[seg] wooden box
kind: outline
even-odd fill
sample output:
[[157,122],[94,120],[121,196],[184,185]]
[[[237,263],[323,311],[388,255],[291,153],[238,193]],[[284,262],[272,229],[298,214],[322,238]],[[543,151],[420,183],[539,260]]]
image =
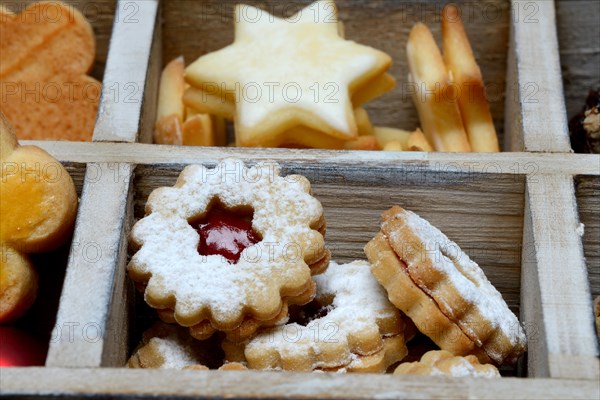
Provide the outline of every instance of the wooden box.
[[[19,397],[137,398],[160,395],[176,398],[571,398],[597,398],[599,391],[598,339],[594,329],[591,297],[600,294],[600,155],[571,154],[559,54],[559,38],[567,38],[570,24],[562,20],[557,35],[556,10],[567,15],[584,2],[598,15],[593,2],[490,0],[482,2],[458,2],[489,92],[492,111],[504,152],[499,154],[388,152],[182,147],[149,145],[154,122],[158,78],[164,63],[183,53],[188,63],[200,55],[228,44],[232,39],[231,9],[236,1],[148,0],[71,0],[71,4],[85,11],[97,34],[98,56],[94,74],[103,80],[102,100],[92,143],[35,142],[63,162],[74,177],[80,193],[80,205],[55,326],[45,367],[0,369],[0,393]],[[529,349],[514,377],[489,380],[304,373],[131,370],[123,367],[138,336],[134,291],[125,271],[128,255],[127,236],[152,189],[172,184],[185,165],[193,163],[212,165],[229,156],[247,161],[276,160],[286,173],[302,173],[312,182],[315,196],[323,203],[328,226],[327,240],[336,261],[364,258],[362,248],[378,229],[379,213],[396,203],[416,211],[441,229],[478,262],[526,327]],[[408,33],[414,22],[425,21],[439,39],[439,15],[444,1],[337,1],[348,38],[389,52],[394,60],[392,72],[399,82],[397,90],[368,106],[374,124],[413,129],[418,123],[416,112],[402,84],[407,73],[405,46]],[[277,15],[289,15],[310,1],[269,3]],[[18,7],[29,2],[1,1]],[[598,54],[597,42],[588,39],[588,43]]]

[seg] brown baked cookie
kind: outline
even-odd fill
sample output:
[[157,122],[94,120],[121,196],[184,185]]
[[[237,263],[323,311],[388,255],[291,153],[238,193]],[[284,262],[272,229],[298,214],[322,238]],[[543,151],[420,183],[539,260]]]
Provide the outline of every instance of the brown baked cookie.
[[[525,334],[517,318],[510,310],[500,294],[487,279],[481,268],[466,255],[459,247],[436,228],[417,215],[398,206],[383,213],[381,231],[373,241],[366,246],[365,251],[373,266],[375,276],[386,289],[392,301],[411,318],[423,333],[429,336],[441,347],[459,354],[476,354],[485,363],[484,353],[497,364],[514,363],[527,347]],[[434,322],[433,326],[423,327]]]
[[0,109],[15,128],[18,139],[41,139],[87,141],[91,140],[100,97],[100,83],[87,75],[93,65],[95,54],[95,38],[90,24],[75,7],[56,1],[43,1],[31,5],[19,14],[12,14],[5,9],[0,15],[0,82]]
[[324,245],[325,223],[322,206],[311,194],[310,184],[306,178],[296,175],[283,177],[277,164],[264,161],[250,168],[240,160],[227,159],[210,169],[200,165],[188,166],[180,175],[174,187],[159,188],[151,193],[146,204],[146,215],[133,226],[130,243],[137,249],[128,266],[129,275],[144,292],[145,301],[159,312],[162,319],[190,328],[190,334],[199,339],[205,339],[217,331],[225,332],[230,340],[244,341],[260,327],[284,322],[289,304],[305,304],[314,297],[315,287],[312,275],[324,270],[329,262],[329,252]]

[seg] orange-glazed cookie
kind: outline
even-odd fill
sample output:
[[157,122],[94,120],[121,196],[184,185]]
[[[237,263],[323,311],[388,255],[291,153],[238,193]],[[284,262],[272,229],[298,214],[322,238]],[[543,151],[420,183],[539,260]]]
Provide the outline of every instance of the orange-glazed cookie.
[[62,165],[45,151],[35,146],[19,146],[12,129],[0,113],[0,153],[1,171],[0,194],[0,251],[1,255],[0,272],[0,323],[9,321],[18,317],[34,302],[37,286],[37,275],[26,254],[53,250],[65,241],[71,233],[75,219],[78,199],[72,179]]
[[204,338],[216,330],[232,333],[240,340],[247,338],[260,326],[278,323],[287,317],[286,308],[288,304],[303,304],[313,299],[315,288],[311,275],[313,265],[319,271],[325,269],[329,259],[323,236],[325,225],[322,206],[310,193],[310,184],[306,178],[296,175],[281,177],[278,164],[263,162],[248,168],[241,160],[227,159],[212,169],[199,165],[186,166],[174,187],[163,187],[152,192],[146,204],[146,216],[137,222],[132,229],[131,242],[137,249],[128,266],[129,275],[144,291],[145,300],[151,307],[161,310],[161,317],[201,332],[194,337]]

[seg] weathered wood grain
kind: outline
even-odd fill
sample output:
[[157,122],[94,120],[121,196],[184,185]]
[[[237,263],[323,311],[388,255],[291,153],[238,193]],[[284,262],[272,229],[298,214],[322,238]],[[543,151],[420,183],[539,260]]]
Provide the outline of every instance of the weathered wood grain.
[[510,26],[508,77],[512,84],[507,88],[506,107],[506,120],[508,125],[505,140],[505,148],[512,151],[556,152],[570,152],[570,146],[563,94],[555,19],[554,1],[536,1],[512,0],[513,22]]
[[30,368],[26,369],[9,368],[2,371],[3,381],[2,393],[8,395],[37,395],[43,398],[51,398],[53,393],[62,393],[78,398],[118,398],[129,399],[161,396],[180,399],[196,398],[265,399],[419,399],[448,398],[464,400],[469,399],[591,399],[596,398],[600,389],[598,381],[505,378],[499,379],[451,379],[440,377],[399,376],[364,374],[318,374],[304,373],[300,374],[244,371],[189,371],[106,369],[58,369]]
[[384,175],[388,165],[406,164],[422,172],[430,171],[434,173],[456,172],[503,174],[517,175],[528,174],[532,175],[545,174],[600,175],[600,155],[550,154],[522,153],[432,153],[410,152],[351,151],[237,148],[150,145],[146,144],[104,143],[57,142],[45,141],[24,141],[21,143],[36,145],[43,148],[61,161],[76,162],[124,162],[138,164],[184,164],[208,162],[214,163],[227,157],[233,157],[249,161],[272,160],[288,164],[294,163],[312,165],[316,171],[325,166],[337,165],[337,170],[341,172],[345,167],[356,167],[362,169],[373,169],[373,176],[377,176],[376,172]]
[[593,297],[600,296],[600,178],[589,176],[578,176],[575,180],[576,196],[580,220],[584,225],[583,246],[591,289],[591,293]]
[[[406,55],[406,44],[409,31],[416,22],[425,22],[441,45],[440,14],[445,1],[391,1],[337,0],[339,15],[345,26],[346,38],[387,52],[394,59],[390,73],[399,81],[395,90],[367,105],[373,124],[381,126],[388,126],[413,130],[420,123],[411,98],[413,89],[407,82],[408,67]],[[233,42],[233,8],[238,0],[213,1],[178,0],[162,2],[163,26],[163,65],[182,54],[188,64],[203,54],[220,49]],[[497,131],[501,140],[504,130],[504,98],[506,83],[506,63],[510,9],[508,0],[487,0],[478,2],[468,1],[457,1],[463,12],[465,27],[483,74]],[[304,0],[291,2],[250,0],[243,3],[258,6],[272,14],[282,17],[289,17],[311,3],[311,0]]]
[[526,187],[521,296],[522,321],[526,321],[528,337],[528,375],[534,377],[571,378],[599,379],[598,342],[594,327],[589,285],[579,233],[580,229],[572,177],[556,175],[550,176],[541,175],[533,178],[527,178]]
[[[120,17],[115,20],[103,83],[101,99],[93,139],[95,141],[110,141],[133,142],[137,140],[142,112],[142,106],[148,74],[150,55],[153,45],[152,41],[155,22],[158,14],[158,0],[133,0],[117,2],[117,15]],[[153,80],[149,85],[151,87],[157,83]]]
[[600,43],[598,39],[600,35],[600,2],[593,0],[556,0],[556,13],[558,36],[559,40],[561,65],[566,104],[566,111],[569,118],[580,112],[584,104],[588,92],[591,88],[600,86]]
[[[122,365],[127,338],[127,327],[122,319],[116,324],[109,322],[112,308],[124,307],[121,288],[125,279],[123,270],[117,270],[124,262],[126,240],[125,235],[126,214],[132,174],[131,166],[127,164],[105,163],[89,163],[87,169],[70,255],[53,337],[50,344],[46,365],[52,367],[98,367],[105,364],[115,365],[114,358],[120,359]],[[126,315],[120,313],[121,319]]]

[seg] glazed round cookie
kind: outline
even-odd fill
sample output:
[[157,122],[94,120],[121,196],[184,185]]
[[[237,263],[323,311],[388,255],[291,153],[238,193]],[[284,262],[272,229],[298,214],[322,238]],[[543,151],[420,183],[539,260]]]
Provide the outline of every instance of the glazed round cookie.
[[0,247],[0,322],[2,323],[14,320],[26,312],[33,303],[36,297],[38,285],[38,275],[34,267],[25,255],[3,244]]
[[67,170],[47,152],[35,146],[20,146],[11,126],[0,111],[0,160],[2,164],[0,186],[0,316],[0,323],[10,322],[23,314],[33,303],[36,296],[38,281],[37,274],[28,257],[28,253],[39,253],[53,250],[69,239],[75,222],[78,199],[74,183]]
[[145,301],[152,307],[162,311],[162,317],[171,313],[173,322],[202,332],[233,331],[249,320],[258,321],[252,328],[281,321],[282,310],[289,304],[308,302],[314,295],[311,266],[323,270],[329,254],[324,245],[325,223],[321,204],[311,195],[310,182],[300,175],[280,176],[280,168],[276,163],[262,162],[248,168],[241,160],[227,159],[210,169],[200,165],[187,166],[180,175],[174,187],[158,188],[151,193],[146,204],[146,215],[134,225],[130,238],[132,245],[137,249],[128,266],[128,274],[144,291]]
[[[357,370],[383,370],[391,363],[398,361],[406,355],[405,341],[403,337],[404,325],[399,311],[388,301],[386,293],[373,276],[368,261],[355,261],[348,264],[340,265],[332,261],[326,272],[315,277],[317,292],[314,302],[298,316],[291,318],[297,321],[285,325],[263,330],[245,346],[244,356],[250,369],[279,369],[297,371],[330,370],[348,366]],[[240,352],[225,348],[226,357],[240,361]],[[389,337],[395,337],[386,348],[384,340]]]

